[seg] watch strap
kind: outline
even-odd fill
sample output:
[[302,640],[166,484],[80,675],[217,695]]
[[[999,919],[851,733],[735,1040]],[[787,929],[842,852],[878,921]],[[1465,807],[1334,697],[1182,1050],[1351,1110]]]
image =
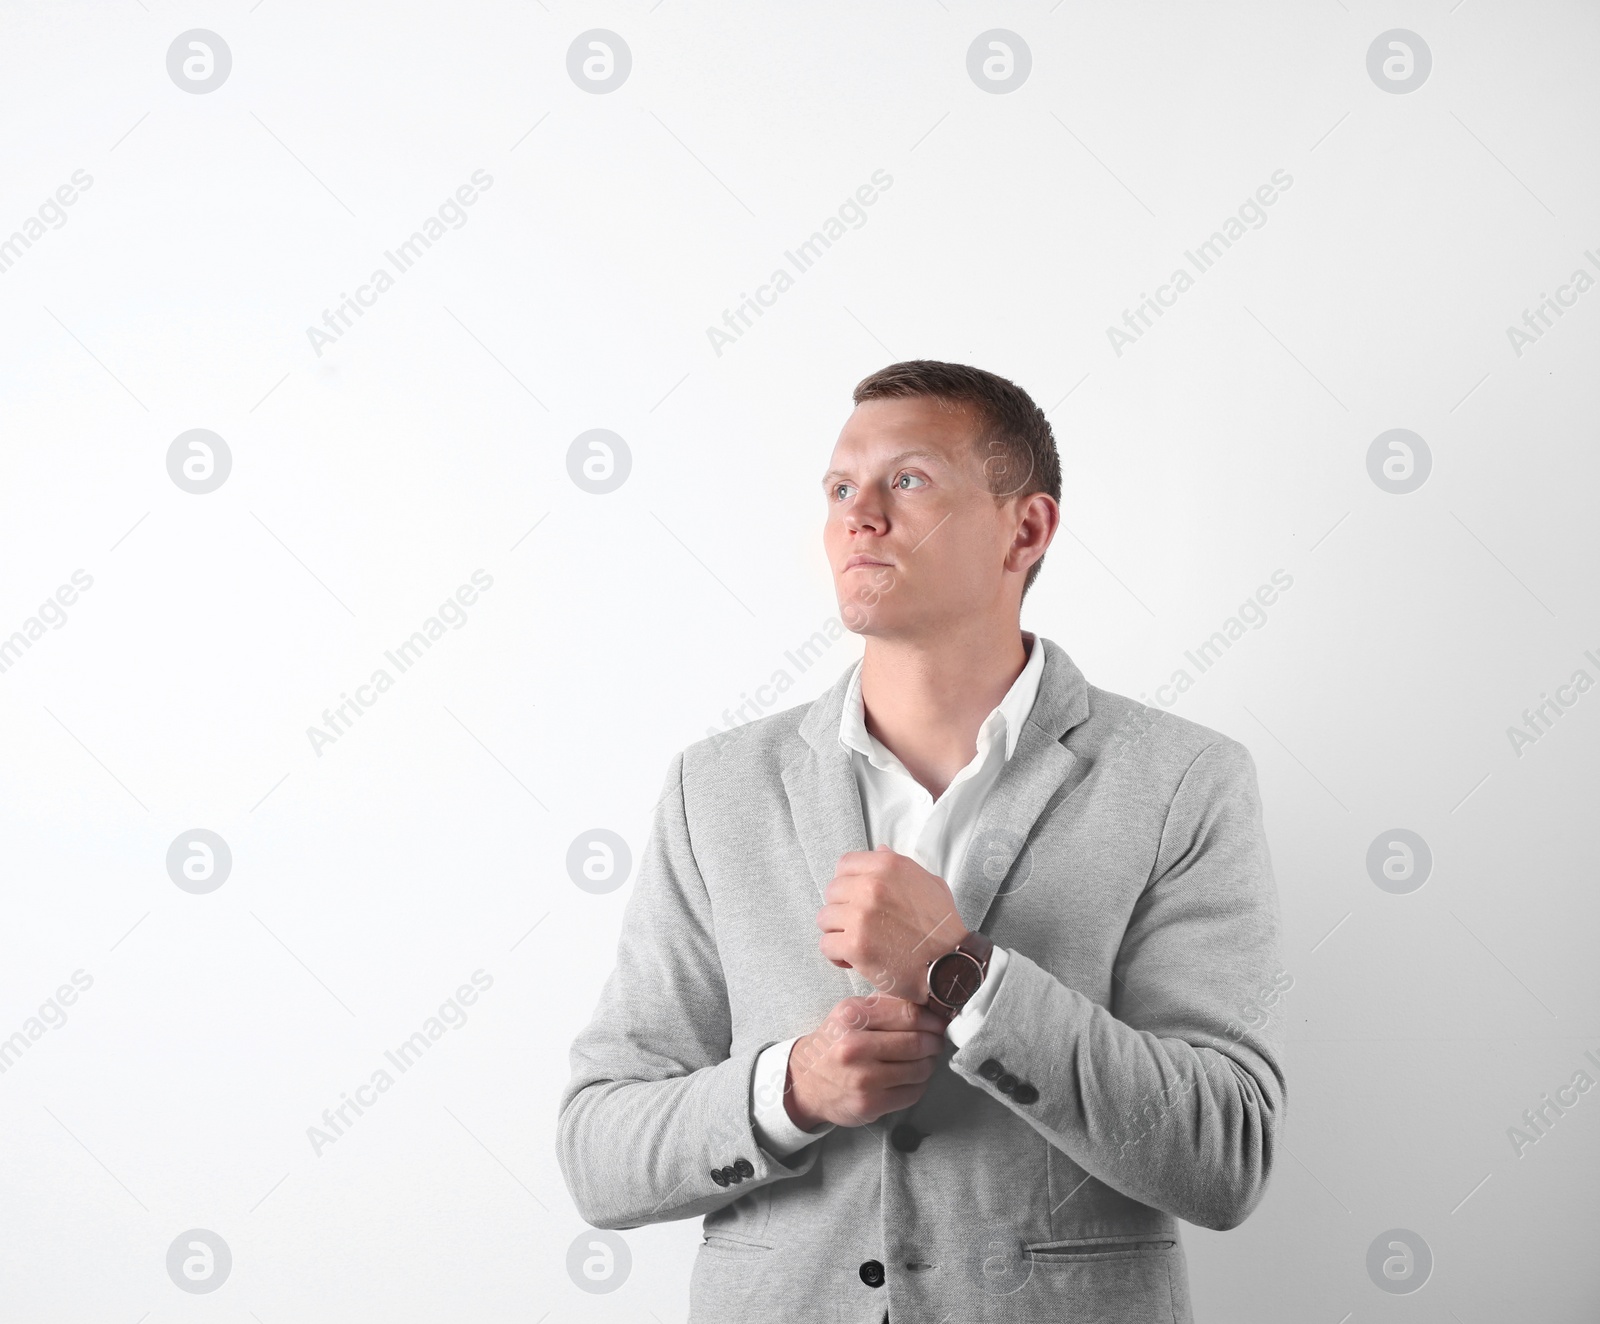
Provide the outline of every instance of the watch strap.
[[966,951],[978,959],[986,978],[994,946],[993,940],[980,933],[968,932],[958,945],[958,949]]

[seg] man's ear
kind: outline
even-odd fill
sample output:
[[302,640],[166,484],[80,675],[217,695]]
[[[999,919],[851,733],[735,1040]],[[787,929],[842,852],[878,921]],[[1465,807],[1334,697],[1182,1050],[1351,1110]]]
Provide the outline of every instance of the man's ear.
[[1059,504],[1046,493],[1034,493],[1018,499],[1018,528],[1008,559],[1008,568],[1016,570],[1024,567],[1012,563],[1012,559],[1021,553],[1024,548],[1038,547],[1038,555],[1031,558],[1027,563],[1030,567],[1045,554],[1060,524]]

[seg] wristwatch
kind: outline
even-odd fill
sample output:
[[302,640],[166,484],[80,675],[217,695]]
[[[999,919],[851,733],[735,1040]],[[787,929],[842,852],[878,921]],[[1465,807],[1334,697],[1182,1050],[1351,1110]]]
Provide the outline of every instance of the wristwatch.
[[927,974],[930,1008],[950,1019],[959,1013],[976,992],[986,976],[994,943],[981,933],[967,932],[954,949],[928,963]]

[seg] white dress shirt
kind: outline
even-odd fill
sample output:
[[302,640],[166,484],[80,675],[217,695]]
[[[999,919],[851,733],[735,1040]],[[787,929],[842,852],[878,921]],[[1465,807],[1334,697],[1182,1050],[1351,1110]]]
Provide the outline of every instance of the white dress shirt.
[[[937,801],[912,777],[898,758],[868,732],[865,722],[860,679],[861,662],[856,664],[844,702],[839,739],[852,754],[869,849],[884,843],[948,882],[969,846],[983,802],[1015,749],[1024,722],[1036,698],[1045,655],[1031,632],[1022,632],[1029,659],[999,705],[990,712],[977,733],[975,757],[959,771]],[[777,1159],[787,1157],[834,1128],[829,1122],[807,1133],[789,1118],[783,1100],[790,1051],[798,1037],[768,1046],[758,1057],[752,1084],[752,1125],[758,1143]],[[984,981],[967,1005],[947,1026],[946,1035],[958,1049],[979,1028],[1004,974],[1008,953],[996,946]]]

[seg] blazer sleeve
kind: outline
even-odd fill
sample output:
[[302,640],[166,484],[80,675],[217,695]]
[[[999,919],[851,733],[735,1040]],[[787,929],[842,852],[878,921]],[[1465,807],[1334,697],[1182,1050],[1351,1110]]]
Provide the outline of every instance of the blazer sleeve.
[[761,1149],[753,1130],[752,1083],[756,1062],[766,1044],[752,1044],[731,1055],[731,1015],[722,965],[717,951],[710,900],[692,852],[683,787],[684,756],[680,751],[670,767],[623,919],[615,963],[592,1018],[570,1047],[571,1077],[560,1099],[556,1149],[565,1181],[581,1216],[595,1228],[622,1229],[701,1215],[731,1203],[763,1184],[809,1172],[820,1146],[811,1145],[792,1167]]
[[1287,1102],[1281,1054],[1281,992],[1293,983],[1280,966],[1278,900],[1264,831],[1254,763],[1244,746],[1223,737],[1202,750],[1184,774],[1168,809],[1151,876],[1133,910],[1117,956],[1109,1010],[1067,985],[1021,952],[1012,950],[1005,977],[981,1026],[951,1059],[952,1069],[1023,1118],[1092,1177],[1144,1203],[1201,1226],[1221,1230],[1241,1224],[1264,1195]]

